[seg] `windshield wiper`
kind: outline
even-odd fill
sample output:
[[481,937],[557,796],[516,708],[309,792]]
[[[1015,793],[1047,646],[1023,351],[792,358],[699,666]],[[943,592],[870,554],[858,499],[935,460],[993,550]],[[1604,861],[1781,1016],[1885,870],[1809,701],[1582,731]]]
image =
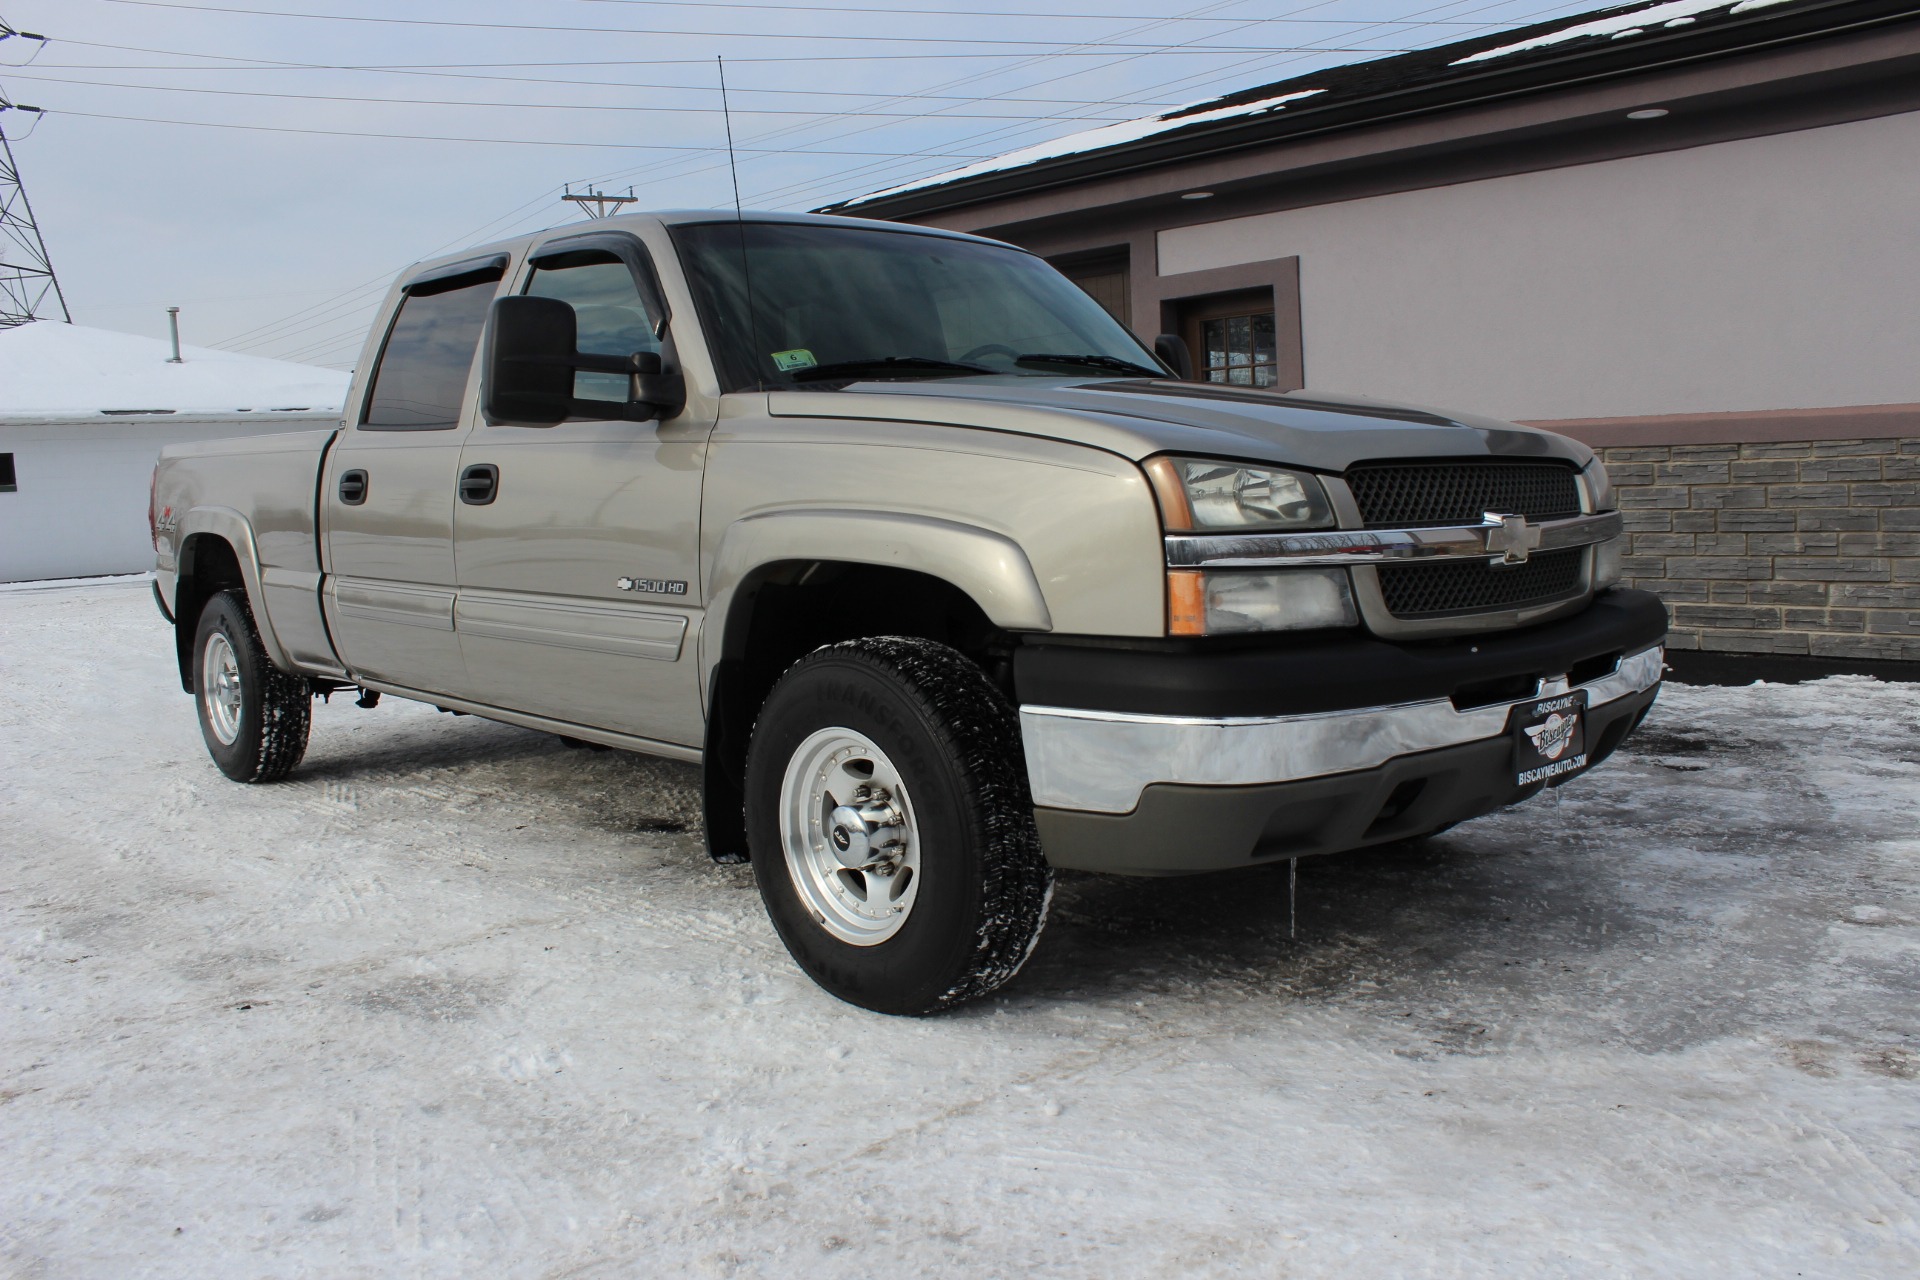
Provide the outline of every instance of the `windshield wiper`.
[[1084,354],[1078,355],[1037,353],[1020,355],[1015,359],[1015,364],[1059,364],[1088,367],[1128,374],[1159,378],[1167,377],[1164,371],[1108,355]]
[[789,376],[794,383],[838,379],[856,379],[863,376],[940,376],[952,373],[989,373],[994,372],[983,366],[927,357],[911,356],[891,356],[887,357],[843,361],[809,367],[792,371]]

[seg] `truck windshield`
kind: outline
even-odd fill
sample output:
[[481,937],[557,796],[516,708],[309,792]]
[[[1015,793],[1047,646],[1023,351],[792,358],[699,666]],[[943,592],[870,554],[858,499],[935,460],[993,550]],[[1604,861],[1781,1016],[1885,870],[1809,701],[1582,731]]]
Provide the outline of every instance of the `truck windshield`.
[[918,233],[748,221],[679,226],[673,232],[715,355],[724,390],[837,386],[856,380],[988,376],[1165,377],[1156,359],[1094,300],[1043,261],[1020,250]]

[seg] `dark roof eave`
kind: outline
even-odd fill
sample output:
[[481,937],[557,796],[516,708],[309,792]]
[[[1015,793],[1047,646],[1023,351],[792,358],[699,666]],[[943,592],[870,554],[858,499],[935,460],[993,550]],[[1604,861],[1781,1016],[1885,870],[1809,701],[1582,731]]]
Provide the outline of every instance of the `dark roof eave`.
[[[1230,120],[1169,132],[1136,142],[1048,160],[877,199],[840,202],[817,210],[859,217],[892,218],[926,216],[1013,195],[1027,195],[1089,179],[1111,177],[1344,129],[1372,126],[1412,116],[1546,92],[1844,34],[1920,17],[1913,0],[1891,0],[1865,8],[1855,0],[1835,0],[1781,10],[1758,9],[1752,17],[1701,30],[1679,29],[1654,33],[1629,45],[1583,45],[1507,65],[1330,103],[1284,108],[1271,115]],[[1848,21],[1832,22],[1829,12],[1842,7],[1859,15]]]

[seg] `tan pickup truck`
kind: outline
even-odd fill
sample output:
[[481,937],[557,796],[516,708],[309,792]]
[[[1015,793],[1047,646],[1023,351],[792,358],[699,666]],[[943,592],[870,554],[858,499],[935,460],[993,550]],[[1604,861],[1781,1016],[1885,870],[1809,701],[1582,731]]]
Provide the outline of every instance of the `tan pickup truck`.
[[672,213],[581,223],[418,266],[396,282],[369,337],[338,430],[168,448],[153,480],[157,591],[214,762],[236,781],[270,782],[298,765],[315,693],[357,687],[366,706],[382,693],[704,767],[707,847],[719,861],[750,859],[771,919],[799,964],[829,992],[874,1010],[917,1014],[985,994],[1015,975],[1040,934],[1056,867],[1152,876],[1218,870],[1415,838],[1520,801],[1603,760],[1643,718],[1659,690],[1667,616],[1658,599],[1619,587],[1621,536],[1603,467],[1577,442],[1503,423],[1337,397],[1192,381],[1177,339],[1145,345],[1039,258],[991,240],[888,224],[809,216]]

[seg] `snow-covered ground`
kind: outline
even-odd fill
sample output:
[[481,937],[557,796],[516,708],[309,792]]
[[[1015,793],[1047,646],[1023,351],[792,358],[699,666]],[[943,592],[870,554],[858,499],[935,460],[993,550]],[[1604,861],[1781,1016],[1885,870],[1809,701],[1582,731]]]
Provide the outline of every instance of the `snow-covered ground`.
[[406,704],[320,707],[308,763],[285,785],[241,788],[214,772],[173,672],[169,637],[142,583],[0,593],[0,788],[5,984],[0,1041],[0,1270],[18,1276],[1479,1276],[1913,1276],[1920,1263],[1920,688],[1844,678],[1801,687],[1669,689],[1635,749],[1557,794],[1422,845],[1301,865],[1300,941],[1287,941],[1285,868],[1180,882],[1065,878],[1035,960],[1003,997],[932,1020],[891,1020],[833,1002],[789,965],[744,870],[711,866],[694,835],[695,775],[685,766],[566,749],[553,738]]

